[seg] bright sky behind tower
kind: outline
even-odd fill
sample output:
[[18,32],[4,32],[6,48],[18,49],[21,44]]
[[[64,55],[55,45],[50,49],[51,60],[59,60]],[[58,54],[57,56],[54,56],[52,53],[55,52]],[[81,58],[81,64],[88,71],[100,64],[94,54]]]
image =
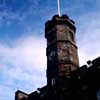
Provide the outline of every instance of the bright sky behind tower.
[[[15,91],[19,89],[28,93],[29,93],[46,84],[46,41],[44,36],[45,22],[50,19],[51,19],[53,15],[57,14],[57,0],[0,0],[0,100],[14,100]],[[77,29],[76,35],[77,39],[78,50],[80,62],[80,65],[83,65],[87,60],[91,59],[91,60],[99,56],[100,56],[100,0],[61,0],[61,12],[62,14],[66,14],[72,19],[75,21]]]

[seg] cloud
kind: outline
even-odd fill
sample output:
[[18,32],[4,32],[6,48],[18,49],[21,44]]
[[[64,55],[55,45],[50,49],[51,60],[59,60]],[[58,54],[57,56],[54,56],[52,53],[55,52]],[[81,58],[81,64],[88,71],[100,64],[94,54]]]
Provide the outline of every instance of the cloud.
[[26,37],[20,38],[20,39],[15,42],[17,43],[12,43],[12,47],[8,47],[10,46],[0,44],[0,48],[1,48],[0,52],[1,56],[3,56],[7,60],[9,61],[8,57],[9,58],[10,56],[10,59],[17,61],[17,59],[19,63],[19,61],[25,63],[25,65],[27,64],[31,64],[35,63],[35,60],[37,65],[37,59],[38,61],[42,66],[43,62],[44,61],[40,61],[43,60],[45,52],[45,47],[46,47],[44,43],[45,40],[40,39],[36,38],[34,38],[30,36],[31,37],[24,38]]
[[[15,41],[17,42],[13,42],[11,47],[8,45],[4,44],[0,44],[0,71],[1,79],[0,81],[1,85],[1,89],[2,91],[2,89],[7,87],[9,93],[12,94],[12,91],[14,95],[14,92],[18,89],[20,89],[27,92],[33,91],[40,87],[44,86],[46,83],[46,41],[41,37],[42,38],[31,37],[33,36],[30,36],[26,37],[22,37],[17,40]],[[9,96],[7,92],[8,99],[9,97],[10,99],[10,94]],[[0,90],[0,95],[1,93],[1,91]],[[3,96],[3,93],[2,94]]]
[[100,27],[100,22],[98,21],[100,18],[100,14],[97,12],[91,12],[93,13],[89,13],[85,15],[81,16],[80,17],[78,20],[79,21],[77,27],[78,29],[77,34],[78,32],[77,36],[79,49],[79,53],[80,63],[81,65],[86,63],[87,60],[92,60],[99,56],[100,56],[100,47],[99,45],[100,41],[99,36],[100,38],[100,30],[99,25]]
[[14,90],[10,88],[9,87],[4,85],[0,85],[0,100],[5,100],[9,98],[13,100],[14,100],[14,93],[13,95],[14,91]]

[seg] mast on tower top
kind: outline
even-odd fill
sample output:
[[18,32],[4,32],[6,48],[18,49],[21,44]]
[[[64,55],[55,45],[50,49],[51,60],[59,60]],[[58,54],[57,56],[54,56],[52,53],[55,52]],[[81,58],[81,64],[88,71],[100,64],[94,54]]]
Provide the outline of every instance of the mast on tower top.
[[58,4],[58,15],[61,16],[61,12],[60,5],[60,0],[57,0]]

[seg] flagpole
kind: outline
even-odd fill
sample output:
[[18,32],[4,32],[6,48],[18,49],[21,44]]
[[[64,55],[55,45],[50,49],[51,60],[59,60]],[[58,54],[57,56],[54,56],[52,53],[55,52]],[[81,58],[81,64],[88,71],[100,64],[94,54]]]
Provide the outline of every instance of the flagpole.
[[58,4],[58,15],[61,16],[60,5],[60,0],[57,0]]

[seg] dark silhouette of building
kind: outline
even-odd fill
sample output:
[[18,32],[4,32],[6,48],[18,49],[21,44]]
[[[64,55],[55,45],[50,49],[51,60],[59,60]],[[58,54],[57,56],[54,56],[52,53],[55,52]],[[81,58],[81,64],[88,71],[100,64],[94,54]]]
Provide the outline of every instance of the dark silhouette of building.
[[79,66],[79,62],[78,58],[77,49],[75,38],[75,34],[76,30],[74,23],[68,16],[64,15],[60,17],[57,15],[55,16],[53,16],[52,20],[48,21],[45,25],[45,36],[47,39],[47,48],[46,52],[47,58],[47,85],[41,88],[38,88],[37,91],[32,92],[34,93],[27,94],[20,91],[17,91],[15,96],[15,100],[98,100],[97,95],[97,93],[100,89],[100,77],[99,79],[100,73],[100,57],[92,61],[88,61],[87,63],[88,64],[81,67]]

